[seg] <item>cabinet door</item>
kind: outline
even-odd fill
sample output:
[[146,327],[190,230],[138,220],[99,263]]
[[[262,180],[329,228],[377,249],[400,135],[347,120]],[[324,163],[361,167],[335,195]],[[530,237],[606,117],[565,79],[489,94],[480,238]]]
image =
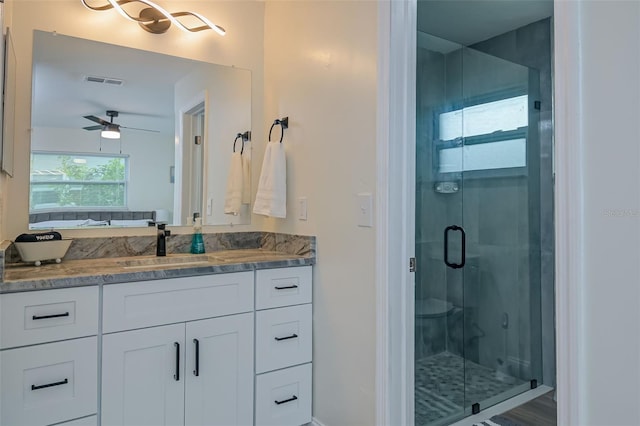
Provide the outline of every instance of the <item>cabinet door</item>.
[[185,347],[184,343],[185,327],[183,323],[178,324],[103,335],[102,388],[102,425],[129,425],[142,426],[181,425],[184,421],[184,359]]
[[236,425],[251,425],[253,421],[253,313],[249,313],[187,323],[187,359],[185,407],[185,425],[229,426]]

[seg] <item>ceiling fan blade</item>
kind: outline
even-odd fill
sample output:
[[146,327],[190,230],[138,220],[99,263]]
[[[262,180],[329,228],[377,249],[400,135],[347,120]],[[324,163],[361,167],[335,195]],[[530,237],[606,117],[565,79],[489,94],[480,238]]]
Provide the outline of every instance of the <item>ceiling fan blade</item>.
[[88,130],[98,130],[103,128],[103,126],[101,125],[95,125],[97,126],[93,126],[83,127],[83,129]]
[[87,119],[91,121],[93,121],[102,125],[106,125],[110,124],[109,122],[102,119],[98,117],[91,115],[89,116],[84,116],[85,119]]
[[157,130],[145,129],[129,127],[121,126],[119,126],[120,128],[125,129],[141,131],[152,132],[158,133],[161,131]]

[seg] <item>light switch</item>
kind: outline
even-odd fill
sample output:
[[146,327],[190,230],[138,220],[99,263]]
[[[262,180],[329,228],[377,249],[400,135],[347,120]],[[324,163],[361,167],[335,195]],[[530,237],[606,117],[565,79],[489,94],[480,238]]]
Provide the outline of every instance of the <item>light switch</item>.
[[298,198],[298,219],[306,221],[307,219],[307,209],[308,207],[307,202],[307,198],[305,197],[302,197]]
[[372,213],[373,204],[372,193],[357,193],[357,222],[358,226],[363,227],[373,227],[373,211]]
[[206,212],[207,216],[211,216],[212,215],[213,203],[213,198],[209,198],[207,201],[206,208]]

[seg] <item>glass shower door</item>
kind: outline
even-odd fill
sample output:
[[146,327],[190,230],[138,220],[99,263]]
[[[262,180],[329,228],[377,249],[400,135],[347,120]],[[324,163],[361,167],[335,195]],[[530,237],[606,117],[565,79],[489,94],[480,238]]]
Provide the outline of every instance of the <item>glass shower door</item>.
[[[461,108],[463,100],[463,81],[453,75],[462,76],[462,46],[424,33],[418,33],[417,77],[416,202],[416,258],[417,262],[415,296],[415,425],[446,425],[465,416],[465,377],[463,351],[464,317],[463,267],[455,267],[462,264],[463,184],[460,172],[446,172],[462,162],[462,151],[454,149],[462,145],[462,115],[453,112]],[[441,116],[452,113],[452,120],[444,124]],[[446,156],[439,155],[444,150]]]
[[417,64],[416,226],[415,349],[415,425],[445,425],[527,390],[539,380],[541,368],[539,258],[539,151],[537,139],[537,71],[419,32]]
[[[470,48],[463,48],[462,53],[463,109],[459,112],[462,116],[462,144],[452,156],[463,159],[453,172],[459,173],[463,189],[463,227],[465,231],[466,264],[463,269],[464,331],[460,349],[464,360],[465,386],[465,410],[474,413],[521,393],[536,385],[541,375],[540,294],[539,260],[540,256],[539,186],[538,89],[539,79],[537,71]],[[448,155],[441,150],[441,156]]]

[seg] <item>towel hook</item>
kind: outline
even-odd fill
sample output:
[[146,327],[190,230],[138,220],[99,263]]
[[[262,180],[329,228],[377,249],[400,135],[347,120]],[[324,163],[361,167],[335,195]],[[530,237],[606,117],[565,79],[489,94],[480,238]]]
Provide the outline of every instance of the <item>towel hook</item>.
[[282,143],[284,134],[284,130],[288,128],[288,117],[284,117],[284,118],[275,120],[272,125],[269,132],[269,137],[268,139],[270,143],[271,139],[271,134],[274,127],[274,126],[279,125],[281,126],[281,132],[280,143]]
[[241,156],[243,153],[244,147],[244,143],[251,140],[251,131],[247,131],[243,133],[237,133],[237,135],[235,139],[234,140],[233,148],[233,152],[235,152],[236,144],[237,141],[240,137],[242,142],[241,151]]

